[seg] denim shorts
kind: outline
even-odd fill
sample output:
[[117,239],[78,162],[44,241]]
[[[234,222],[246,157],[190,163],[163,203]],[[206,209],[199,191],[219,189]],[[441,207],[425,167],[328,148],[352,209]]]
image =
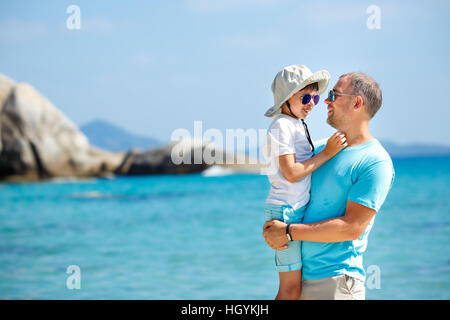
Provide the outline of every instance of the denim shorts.
[[[287,244],[289,248],[282,250],[275,250],[275,264],[278,272],[286,272],[298,270],[302,268],[301,250],[302,242],[300,241],[289,241]],[[306,205],[296,210],[294,210],[291,206],[287,205],[266,204],[266,221],[276,219],[288,223],[302,223],[305,213]]]

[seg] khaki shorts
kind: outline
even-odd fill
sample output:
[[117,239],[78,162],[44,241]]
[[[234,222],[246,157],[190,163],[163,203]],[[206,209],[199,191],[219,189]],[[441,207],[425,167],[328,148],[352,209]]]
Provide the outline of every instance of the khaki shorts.
[[346,275],[335,275],[337,276],[314,280],[302,280],[302,291],[299,300],[365,300],[365,291],[364,282],[348,276]]

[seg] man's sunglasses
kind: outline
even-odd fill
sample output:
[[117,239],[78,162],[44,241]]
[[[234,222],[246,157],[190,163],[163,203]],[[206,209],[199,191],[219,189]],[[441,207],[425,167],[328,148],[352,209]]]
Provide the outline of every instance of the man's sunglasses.
[[356,96],[358,95],[348,94],[336,93],[332,90],[330,90],[328,96],[328,100],[329,98],[330,102],[334,102],[336,98],[336,96]]
[[317,105],[320,99],[320,96],[318,95],[311,96],[310,94],[306,94],[302,96],[302,104],[304,105],[308,104],[311,100],[312,98],[313,100],[315,105]]

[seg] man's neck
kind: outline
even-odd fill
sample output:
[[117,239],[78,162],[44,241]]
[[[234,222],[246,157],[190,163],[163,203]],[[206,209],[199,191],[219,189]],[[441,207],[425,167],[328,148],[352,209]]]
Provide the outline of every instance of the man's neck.
[[368,123],[360,123],[362,124],[352,126],[347,128],[337,129],[343,132],[345,134],[348,145],[348,147],[351,147],[359,145],[369,141],[373,139],[373,137],[370,132],[368,128]]

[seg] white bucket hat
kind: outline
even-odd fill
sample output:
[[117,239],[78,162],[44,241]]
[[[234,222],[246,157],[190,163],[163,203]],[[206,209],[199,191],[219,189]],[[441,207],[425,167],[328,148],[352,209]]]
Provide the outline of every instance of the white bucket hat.
[[278,72],[273,81],[271,88],[274,98],[274,105],[266,111],[264,115],[268,117],[271,117],[281,112],[280,109],[284,102],[291,98],[296,93],[310,84],[317,82],[318,84],[318,95],[322,94],[327,88],[329,82],[330,76],[329,72],[326,70],[319,71],[313,74],[310,69],[303,65],[292,65],[284,68],[279,72]]

